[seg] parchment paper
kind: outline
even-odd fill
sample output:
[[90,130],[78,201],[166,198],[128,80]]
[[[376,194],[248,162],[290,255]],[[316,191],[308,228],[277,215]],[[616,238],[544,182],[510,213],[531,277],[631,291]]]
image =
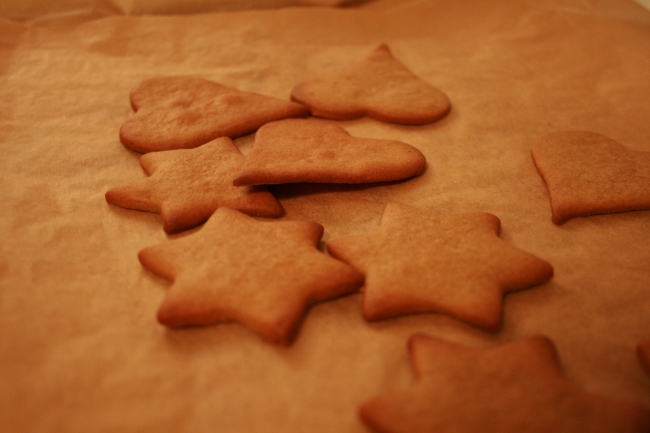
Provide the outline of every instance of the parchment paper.
[[107,15],[147,15],[156,14],[175,15],[182,14],[216,12],[252,9],[269,9],[296,6],[347,6],[361,3],[372,0],[59,0],[55,1],[39,0],[4,0],[0,5],[0,16],[9,19],[23,21],[39,22],[71,17],[95,18]]
[[[405,345],[411,333],[422,332],[474,347],[488,347],[537,333],[554,340],[565,375],[587,390],[650,406],[650,381],[635,359],[634,348],[640,339],[650,337],[650,210],[576,219],[558,227],[552,223],[547,189],[531,161],[530,146],[540,135],[561,130],[588,130],[606,135],[635,150],[650,151],[650,12],[629,1],[404,0],[371,2],[355,8],[292,8],[175,16],[109,16],[99,19],[54,20],[29,24],[0,20],[0,430],[8,432],[367,432],[355,413],[359,405],[374,395],[414,383]],[[136,154],[119,143],[118,128],[130,114],[129,91],[143,79],[161,75],[196,75],[244,90],[286,99],[297,82],[356,61],[381,42],[388,43],[396,57],[423,79],[445,91],[454,105],[447,118],[427,126],[399,126],[368,119],[340,122],[353,136],[402,140],[422,150],[429,163],[424,175],[404,182],[360,187],[298,185],[273,188],[291,218],[315,220],[325,226],[324,241],[375,228],[386,202],[396,200],[433,212],[487,211],[502,219],[501,238],[552,263],[556,275],[549,283],[505,297],[502,331],[491,334],[440,314],[421,314],[369,324],[361,318],[359,293],[310,308],[295,342],[288,348],[270,344],[237,323],[172,331],[158,324],[154,315],[170,283],[144,270],[136,259],[139,249],[167,240],[158,215],[108,206],[103,195],[110,187],[144,176]],[[245,153],[253,141],[251,135],[236,141]]]

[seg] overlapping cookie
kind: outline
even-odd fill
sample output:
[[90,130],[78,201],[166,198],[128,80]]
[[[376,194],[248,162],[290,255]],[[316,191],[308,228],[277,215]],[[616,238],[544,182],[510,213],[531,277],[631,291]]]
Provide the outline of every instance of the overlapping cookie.
[[432,312],[444,313],[488,330],[497,330],[501,325],[503,294],[542,284],[553,276],[553,269],[550,264],[501,240],[498,236],[500,221],[496,216],[484,213],[438,215],[425,212],[403,204],[391,202],[386,207],[381,219],[379,229],[365,235],[345,237],[330,241],[326,246],[330,254],[360,270],[366,277],[363,289],[363,315],[368,320],[380,320],[411,313]]
[[409,341],[409,353],[418,380],[410,388],[393,391],[375,398],[364,404],[359,411],[361,418],[376,431],[382,433],[440,433],[473,432],[496,433],[545,433],[552,432],[575,433],[639,433],[650,431],[650,412],[640,406],[587,392],[571,382],[562,374],[553,344],[545,337],[531,337],[487,350],[469,348],[423,335],[414,335]]
[[135,151],[144,153],[154,151],[188,148],[192,148],[223,136],[234,138],[253,132],[265,123],[285,118],[306,116],[309,111],[304,105],[253,93],[240,91],[205,79],[190,77],[160,77],[146,80],[131,91],[131,103],[135,113],[125,121],[120,130],[120,138],[123,144]]
[[538,140],[532,147],[532,155],[536,166],[548,188],[553,222],[561,224],[572,218],[587,215],[650,209],[650,152],[640,152],[630,150],[610,138],[595,133],[580,131],[551,133]]
[[332,122],[318,119],[287,119],[266,124],[257,131],[254,143],[239,173],[234,181],[234,185],[249,185],[306,182],[341,183],[363,183],[400,180],[421,174],[427,164],[423,154],[413,146],[397,141],[353,137],[344,129]]
[[313,221],[257,220],[237,211],[223,207],[218,209],[200,230],[188,236],[144,249],[138,254],[142,265],[153,272],[174,281],[158,311],[158,319],[162,324],[172,327],[213,324],[226,321],[237,321],[271,341],[286,344],[291,341],[306,310],[310,305],[358,290],[363,281],[363,276],[353,268],[319,251],[317,245],[323,233],[323,227]]
[[383,44],[374,49],[367,58],[356,64],[335,72],[307,80],[297,85],[293,90],[291,96],[293,100],[309,106],[313,115],[332,119],[345,120],[367,116],[383,121],[404,124],[415,125],[431,123],[445,116],[450,109],[449,99],[444,93],[419,78],[393,57],[387,45]]
[[248,187],[234,187],[232,181],[244,162],[244,157],[230,138],[222,137],[197,148],[191,149],[181,149],[149,153],[140,157],[140,163],[150,177],[110,189],[105,196],[108,203],[131,209],[160,213],[163,221],[163,229],[168,233],[175,233],[198,225],[207,220],[218,207],[225,206],[233,208],[254,216],[269,217],[280,217],[284,211],[275,197],[262,186]]

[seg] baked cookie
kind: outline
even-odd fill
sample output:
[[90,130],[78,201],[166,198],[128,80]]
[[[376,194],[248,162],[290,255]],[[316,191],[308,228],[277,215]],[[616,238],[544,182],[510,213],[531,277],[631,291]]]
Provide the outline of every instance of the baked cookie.
[[642,433],[650,430],[650,412],[640,406],[586,392],[571,382],[562,374],[554,347],[550,340],[540,336],[528,338],[487,350],[473,349],[422,335],[414,335],[409,341],[409,354],[418,380],[409,388],[389,393],[370,400],[360,408],[360,417],[378,433],[448,433],[455,432],[514,433],[546,433],[550,432],[577,433]]
[[553,223],[561,224],[572,218],[587,215],[650,209],[650,152],[631,151],[610,138],[595,133],[579,131],[551,133],[538,140],[532,147],[532,156],[535,164],[549,191]]
[[364,235],[339,238],[328,243],[327,248],[332,256],[350,264],[365,274],[366,278],[363,288],[363,315],[368,320],[380,320],[411,313],[432,312],[443,313],[488,330],[495,331],[501,327],[503,294],[543,283],[552,277],[553,269],[550,264],[505,242],[498,237],[500,222],[496,216],[486,213],[435,215],[392,201],[386,207],[377,230]]
[[109,190],[105,195],[107,202],[125,208],[160,213],[162,217],[163,229],[169,234],[179,232],[198,225],[206,221],[218,207],[225,206],[233,208],[254,216],[271,217],[280,217],[284,213],[281,205],[265,187],[237,187],[232,185],[232,181],[244,162],[244,157],[229,138],[223,137],[193,149],[181,149],[149,153],[140,157],[140,164],[150,176]]
[[238,90],[200,78],[186,77],[160,77],[146,80],[132,90],[130,98],[135,113],[125,121],[120,130],[120,138],[123,144],[135,151],[143,153],[147,152],[195,147],[222,136],[234,138],[250,133],[266,123],[285,118],[306,116],[309,111],[304,105],[257,94]]
[[367,116],[383,121],[411,125],[417,125],[431,123],[445,116],[450,110],[449,98],[439,90],[419,78],[393,57],[387,45],[383,44],[375,48],[368,57],[356,64],[341,70],[302,82],[293,89],[291,98],[310,107],[312,115],[331,119],[346,120]]
[[332,122],[318,119],[286,119],[265,125],[259,129],[255,136],[253,147],[247,155],[240,172],[234,180],[235,185],[279,184],[284,183],[309,182],[336,183],[364,183],[399,180],[418,175],[424,170],[426,163],[424,155],[414,147],[398,141],[352,137],[346,130]]
[[306,310],[312,304],[356,291],[363,282],[363,276],[353,268],[319,251],[317,245],[323,233],[323,226],[311,221],[257,220],[237,211],[223,207],[218,209],[200,230],[185,237],[147,248],[138,253],[143,266],[153,272],[174,281],[158,311],[158,322],[171,327],[213,324],[226,321],[237,321],[271,341],[286,344],[291,341]]

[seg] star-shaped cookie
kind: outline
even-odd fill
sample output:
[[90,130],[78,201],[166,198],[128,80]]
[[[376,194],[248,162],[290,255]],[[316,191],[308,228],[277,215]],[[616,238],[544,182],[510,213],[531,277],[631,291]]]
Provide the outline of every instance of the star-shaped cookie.
[[316,247],[323,233],[323,226],[311,221],[258,220],[228,208],[219,208],[200,230],[188,236],[144,249],[138,254],[142,265],[153,272],[174,281],[158,311],[158,320],[163,324],[172,327],[212,324],[227,321],[237,321],[271,341],[286,344],[291,341],[306,310],[312,304],[357,291],[364,277],[353,268],[321,252]]
[[303,105],[249,92],[244,92],[201,78],[172,76],[147,79],[131,91],[130,100],[135,113],[125,121],[120,130],[120,138],[123,144],[135,151],[144,153],[152,151],[156,151],[195,147],[223,136],[234,138],[250,133],[266,123],[284,118],[306,116],[310,111]]
[[360,409],[360,417],[376,431],[382,433],[447,433],[472,432],[495,433],[548,433],[552,432],[573,433],[639,433],[650,431],[650,412],[637,405],[608,398],[587,392],[571,382],[562,374],[554,347],[550,340],[542,336],[531,337],[488,350],[474,349],[418,334],[409,339],[409,350],[417,381],[409,388],[382,395],[364,404]]
[[347,131],[333,122],[313,119],[289,119],[273,122],[263,126],[257,131],[252,149],[248,154],[239,174],[234,181],[234,185],[249,185],[306,182],[341,183],[364,183],[400,180],[418,175],[425,169],[426,159],[422,153],[414,147],[400,141],[352,137]]
[[179,232],[200,224],[207,220],[218,207],[225,206],[237,209],[250,215],[266,217],[279,217],[284,213],[281,205],[265,187],[237,187],[232,184],[234,178],[244,161],[244,157],[229,137],[223,137],[196,148],[154,152],[143,155],[139,162],[150,177],[110,189],[105,196],[109,203],[126,208],[161,213],[164,231],[170,234]]
[[294,88],[291,95],[293,100],[309,106],[313,115],[332,119],[345,120],[368,116],[379,120],[396,123],[417,125],[434,122],[447,114],[450,109],[449,99],[444,93],[417,77],[393,56],[387,45],[383,44],[374,49],[364,60],[341,70],[302,82]]
[[550,264],[505,242],[498,237],[500,222],[496,216],[486,213],[477,213],[438,215],[425,212],[403,204],[391,202],[386,207],[381,219],[379,229],[364,235],[339,238],[328,243],[327,248],[331,255],[359,269],[366,277],[363,289],[363,315],[368,320],[381,320],[404,314],[426,312],[440,312],[492,331],[499,329],[501,325],[503,294],[520,290],[545,282],[553,276],[553,269]]
[[548,188],[552,213],[553,223],[561,224],[572,218],[587,215],[650,209],[650,152],[631,151],[612,139],[596,133],[581,131],[570,131],[550,134],[543,137],[534,144],[531,151],[536,166]]

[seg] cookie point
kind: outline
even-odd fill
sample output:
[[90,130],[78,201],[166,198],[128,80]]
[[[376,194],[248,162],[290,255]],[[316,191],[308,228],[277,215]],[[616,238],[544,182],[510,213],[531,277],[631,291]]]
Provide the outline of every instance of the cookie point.
[[390,52],[390,49],[387,43],[383,42],[385,43],[381,43],[374,49],[377,51],[383,51]]
[[554,276],[554,269],[552,265],[544,260],[540,259],[541,263],[541,271],[540,273],[542,274],[543,282],[547,281],[553,278]]
[[235,178],[234,178],[232,183],[234,187],[235,186],[239,187],[242,186],[247,186],[249,185],[246,180],[246,176],[245,175],[241,175]]
[[191,227],[187,227],[180,223],[176,221],[162,215],[163,225],[163,229],[166,234],[170,235],[179,233],[186,229],[192,228]]
[[377,399],[373,399],[366,402],[359,406],[357,413],[358,417],[367,424],[372,425],[373,418],[372,415],[373,409],[376,404]]
[[638,342],[636,349],[636,355],[639,362],[646,372],[650,375],[650,339]]
[[562,215],[555,213],[553,213],[552,216],[552,222],[557,225],[562,225],[570,219]]
[[114,193],[113,189],[109,189],[104,195],[105,199],[107,202],[112,204],[112,202],[114,199]]
[[177,322],[177,318],[173,307],[169,303],[164,301],[158,309],[156,317],[159,323],[165,326],[172,327],[178,326]]
[[130,149],[139,153],[145,153],[148,151],[145,147],[140,145],[136,140],[132,138],[133,134],[132,129],[130,118],[124,122],[120,128],[119,133],[119,138],[121,143],[126,147]]

